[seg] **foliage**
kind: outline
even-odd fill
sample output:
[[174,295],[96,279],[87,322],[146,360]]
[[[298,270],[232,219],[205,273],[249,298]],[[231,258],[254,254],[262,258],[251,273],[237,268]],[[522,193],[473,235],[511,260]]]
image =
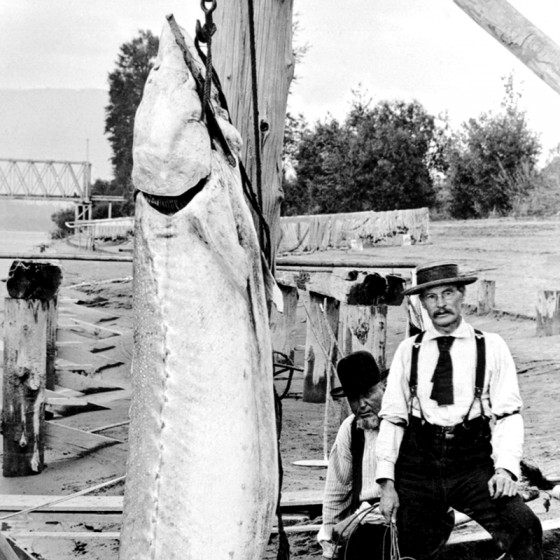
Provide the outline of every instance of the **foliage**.
[[516,198],[513,204],[512,212],[517,216],[547,216],[560,215],[560,155],[554,155],[547,163],[540,173],[533,171],[533,175],[531,179],[532,188],[528,195]]
[[506,94],[502,103],[502,110],[495,114],[491,112],[481,114],[478,119],[472,118],[463,125],[448,153],[449,168],[448,175],[451,199],[450,209],[453,216],[459,218],[485,217],[491,214],[505,215],[511,211],[515,202],[529,193],[534,183],[536,162],[540,149],[539,141],[535,134],[529,130],[524,112],[519,109],[518,103],[519,95],[513,90],[513,81],[511,76],[505,80]]
[[[106,181],[98,179],[92,187],[92,195],[103,196],[101,195],[112,196],[123,196],[123,191],[121,186],[115,181]],[[133,214],[133,207],[130,200],[127,199],[125,202],[117,203],[111,203],[111,217],[116,218],[126,216]],[[109,209],[109,202],[94,202],[92,210],[92,219],[102,219],[108,217]]]
[[51,235],[53,239],[60,239],[66,237],[71,234],[73,230],[66,226],[66,222],[71,222],[75,220],[75,210],[72,208],[68,208],[59,210],[51,215],[51,220],[55,223],[56,227],[55,231]]
[[139,31],[139,35],[131,41],[121,45],[116,64],[116,69],[108,75],[109,87],[109,103],[106,107],[105,130],[112,148],[113,154],[111,160],[114,170],[115,184],[129,200],[129,211],[132,206],[133,187],[131,181],[133,131],[135,114],[142,97],[144,86],[157,54],[159,39],[149,31]]
[[[434,202],[435,195],[431,169],[436,169],[441,159],[437,139],[437,128],[435,120],[418,102],[384,101],[371,108],[369,103],[360,92],[354,92],[354,100],[349,114],[343,124],[330,117],[310,128],[300,122],[299,142],[294,154],[296,178],[285,183],[284,214],[312,214],[372,210],[376,211],[429,206]],[[286,129],[293,134],[294,123]]]

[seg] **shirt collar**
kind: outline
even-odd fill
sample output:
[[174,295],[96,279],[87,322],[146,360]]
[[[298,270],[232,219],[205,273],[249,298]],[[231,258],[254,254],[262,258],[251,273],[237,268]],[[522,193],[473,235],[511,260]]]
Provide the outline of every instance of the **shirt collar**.
[[468,338],[473,336],[474,331],[473,327],[466,322],[462,317],[461,321],[457,329],[448,335],[445,335],[436,330],[432,323],[427,328],[425,332],[425,339],[435,339],[444,336],[451,336],[457,338]]

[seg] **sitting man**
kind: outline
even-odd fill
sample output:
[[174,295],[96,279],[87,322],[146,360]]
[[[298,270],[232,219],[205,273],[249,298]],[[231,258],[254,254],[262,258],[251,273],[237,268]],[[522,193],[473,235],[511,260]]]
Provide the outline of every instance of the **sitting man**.
[[462,309],[466,286],[476,281],[476,277],[459,274],[457,265],[444,263],[417,268],[417,284],[405,290],[405,294],[418,294],[432,322],[425,331],[402,342],[394,355],[380,414],[382,420],[377,445],[377,479],[382,488],[380,508],[387,522],[397,523],[401,554],[420,560],[436,559],[449,534],[448,509],[452,507],[470,516],[492,534],[496,548],[496,557],[521,560],[542,560],[542,528],[538,518],[517,493],[524,431],[516,369],[508,347],[500,335],[476,330],[462,318]]
[[[380,491],[375,481],[375,447],[380,419],[378,415],[385,386],[386,372],[380,372],[373,356],[368,351],[357,351],[339,360],[337,371],[341,386],[332,392],[333,397],[346,396],[353,414],[346,418],[340,427],[330,454],[323,503],[323,523],[317,537],[323,549],[323,558],[336,558],[352,560],[364,559],[375,560],[381,559],[385,534],[387,529],[377,507]],[[389,558],[388,537],[385,541],[386,558]]]

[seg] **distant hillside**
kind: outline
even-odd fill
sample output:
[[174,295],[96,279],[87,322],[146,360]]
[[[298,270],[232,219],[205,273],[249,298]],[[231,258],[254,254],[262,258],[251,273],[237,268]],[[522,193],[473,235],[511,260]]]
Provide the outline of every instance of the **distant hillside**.
[[100,89],[71,90],[67,89],[49,89],[15,90],[0,89],[0,158],[31,159],[48,159],[82,161],[86,160],[86,139],[89,139],[89,159],[92,164],[92,179],[112,179],[112,169],[109,159],[112,154],[109,144],[104,134],[105,110],[108,100],[108,93]]

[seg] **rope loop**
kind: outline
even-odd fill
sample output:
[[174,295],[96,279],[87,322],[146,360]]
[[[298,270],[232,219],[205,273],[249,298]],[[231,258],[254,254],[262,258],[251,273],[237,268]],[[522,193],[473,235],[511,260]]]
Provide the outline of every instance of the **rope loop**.
[[[216,8],[217,6],[217,0],[201,0],[200,5],[203,12],[207,15],[211,14]],[[210,4],[210,5],[207,9],[206,4]]]

